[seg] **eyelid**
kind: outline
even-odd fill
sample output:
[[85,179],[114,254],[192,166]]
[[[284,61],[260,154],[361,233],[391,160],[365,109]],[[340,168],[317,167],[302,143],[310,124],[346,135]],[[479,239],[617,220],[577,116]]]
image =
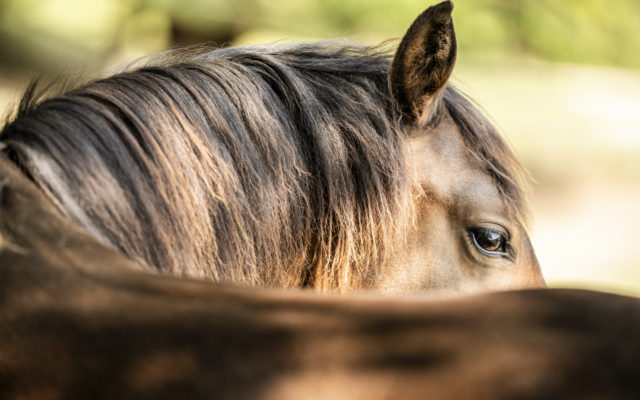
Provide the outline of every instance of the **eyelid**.
[[505,238],[508,242],[511,238],[511,236],[509,230],[500,225],[491,223],[483,223],[485,224],[480,224],[473,226],[469,228],[470,230],[475,229],[484,229],[492,231],[496,231],[504,235]]
[[[512,238],[512,231],[515,227],[511,225],[510,221],[506,219],[500,218],[500,216],[489,215],[484,217],[474,218],[474,221],[468,221],[466,225],[468,229],[479,229],[479,228],[492,230],[497,231],[503,233],[509,242]],[[491,222],[480,222],[482,221],[493,221]]]

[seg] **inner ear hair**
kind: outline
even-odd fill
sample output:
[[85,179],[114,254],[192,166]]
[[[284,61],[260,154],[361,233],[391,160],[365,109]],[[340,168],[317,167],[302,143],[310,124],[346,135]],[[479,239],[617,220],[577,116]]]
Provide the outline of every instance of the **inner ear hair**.
[[399,108],[404,123],[412,125],[424,125],[430,122],[431,118],[437,111],[442,91],[445,87],[454,67],[457,53],[457,46],[451,13],[453,9],[452,1],[445,1],[429,8],[419,15],[407,31],[396,52],[389,74],[389,85],[392,96]]

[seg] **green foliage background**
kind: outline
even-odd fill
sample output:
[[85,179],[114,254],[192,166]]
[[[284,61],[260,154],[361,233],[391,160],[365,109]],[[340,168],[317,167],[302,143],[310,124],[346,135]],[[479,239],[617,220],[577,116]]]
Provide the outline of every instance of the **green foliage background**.
[[[145,53],[173,46],[208,41],[220,44],[278,40],[283,38],[306,39],[348,37],[373,42],[400,36],[419,12],[433,3],[419,0],[67,0],[0,0],[0,65],[55,69],[80,62],[97,65],[115,54],[132,51]],[[636,0],[489,0],[456,0],[455,16],[461,54],[525,54],[549,60],[621,66],[640,68],[640,1]]]

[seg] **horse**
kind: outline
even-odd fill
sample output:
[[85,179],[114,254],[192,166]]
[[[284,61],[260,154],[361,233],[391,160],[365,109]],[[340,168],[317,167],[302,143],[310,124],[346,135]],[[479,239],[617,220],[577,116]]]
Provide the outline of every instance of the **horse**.
[[[188,278],[193,272],[154,273],[154,269],[170,266],[166,253],[154,250],[161,263],[154,264],[104,233],[134,234],[131,227],[144,221],[150,236],[160,244],[163,232],[155,230],[148,207],[167,207],[169,201],[185,200],[168,179],[182,180],[185,196],[207,189],[192,169],[156,170],[176,154],[181,167],[190,163],[195,152],[204,163],[218,150],[226,163],[210,171],[220,178],[204,198],[212,208],[226,206],[230,176],[241,186],[256,173],[273,183],[295,174],[300,180],[288,182],[287,207],[300,206],[299,213],[271,226],[273,240],[282,240],[282,231],[306,228],[311,210],[324,210],[333,230],[331,241],[321,235],[328,226],[314,226],[313,236],[300,236],[295,248],[312,251],[305,255],[314,268],[331,267],[351,239],[340,215],[328,208],[334,196],[344,195],[344,207],[359,207],[352,223],[365,225],[381,198],[361,198],[366,186],[395,192],[387,204],[389,216],[405,211],[398,187],[414,182],[394,168],[362,172],[322,163],[311,176],[309,169],[289,170],[280,153],[259,153],[270,148],[262,136],[199,136],[190,129],[192,120],[171,102],[173,115],[126,114],[126,108],[113,109],[100,119],[87,101],[104,102],[99,83],[30,110],[26,104],[12,127],[4,131],[0,167],[0,389],[2,398],[134,398],[138,399],[203,398],[265,399],[336,398],[473,398],[482,399],[545,398],[637,398],[640,391],[637,363],[640,358],[640,299],[581,290],[531,289],[440,299],[385,297],[375,292],[320,295],[300,288],[253,287],[278,282],[247,279],[255,275],[251,263],[238,265],[240,276],[224,269],[226,257],[247,254],[223,241],[218,250],[219,263],[210,265],[213,282]],[[389,70],[390,90],[374,87],[399,99],[396,118],[413,125],[405,136],[383,130],[361,142],[350,136],[342,143],[328,131],[328,141],[317,140],[345,158],[330,159],[379,168],[390,166],[356,146],[383,146],[396,139],[387,156],[412,166],[404,151],[430,157],[411,167],[419,176],[432,178],[415,207],[415,230],[444,243],[455,229],[477,260],[471,267],[488,269],[471,275],[491,274],[490,269],[520,265],[500,253],[515,252],[511,259],[523,257],[524,233],[503,222],[510,230],[507,242],[497,226],[480,224],[484,219],[505,221],[493,213],[504,208],[519,215],[518,190],[500,153],[506,151],[491,129],[453,123],[479,117],[477,113],[459,115],[450,101],[462,101],[458,92],[443,84],[447,78],[438,67],[451,66],[450,20],[451,4],[446,2],[425,10],[404,39]],[[244,195],[264,196],[264,203],[251,214],[220,214],[215,222],[231,227],[238,217],[267,218],[266,212],[282,212],[267,194],[281,187],[274,184],[259,192],[259,187],[235,186],[232,206]],[[152,142],[136,124],[170,122],[179,119],[187,140],[167,149],[161,137]],[[278,136],[278,149],[289,148],[288,157],[303,156],[321,162],[327,155],[321,147],[303,147],[314,133],[311,126],[303,137]],[[473,221],[486,231],[440,226],[434,235],[433,224],[420,225],[421,221],[441,222],[453,199],[466,202],[465,213],[446,221]],[[275,113],[240,115],[233,128],[259,123],[249,117],[288,117],[278,100],[292,98],[281,92],[266,105]],[[342,60],[364,75],[359,84],[381,84],[378,69],[362,70],[360,49],[352,60]],[[336,179],[346,172],[363,174],[351,197],[336,190]],[[373,125],[397,121],[374,111],[366,96],[355,104]],[[413,39],[424,34],[444,39],[441,49],[430,45],[426,65]],[[437,166],[446,159],[458,179],[483,178],[472,188],[452,183]],[[307,278],[308,286],[342,289],[339,278],[320,285],[331,269]],[[388,248],[387,267],[408,268],[400,249]],[[241,153],[254,147],[256,160],[281,160],[265,172]],[[140,179],[145,172],[153,179],[139,181],[140,192],[128,193],[124,176]],[[114,204],[106,204],[92,196],[81,202],[73,193],[86,193],[90,186]],[[385,236],[377,236],[361,259],[379,254]],[[29,134],[29,126],[60,135],[60,141]],[[124,225],[121,231],[104,229],[103,213],[114,212],[112,226]],[[160,208],[168,220],[165,235],[174,235],[176,216]],[[115,139],[91,133],[133,134],[120,147]],[[365,262],[362,269],[343,272],[368,274],[385,271]],[[407,243],[418,259],[426,254],[423,243]],[[311,106],[315,123],[327,122],[323,109]],[[354,74],[332,70],[325,78],[332,82]],[[338,95],[329,84],[326,93],[299,86],[300,93]],[[59,157],[67,153],[69,165],[45,157],[44,149]],[[121,89],[113,101],[121,101],[140,92]],[[416,69],[432,77],[430,87],[416,79]],[[127,205],[141,198],[151,202],[126,213]],[[466,195],[477,194],[486,208],[478,209]],[[64,133],[85,130],[86,142]],[[380,222],[370,234],[391,234]],[[110,146],[118,163],[111,165],[104,146]],[[211,140],[211,147],[192,147],[196,140]],[[414,276],[421,290],[426,279],[422,273]],[[346,124],[339,132],[361,133]],[[145,92],[145,100],[154,104],[160,100]],[[251,198],[237,207],[259,205]],[[230,230],[230,235],[264,233]],[[354,88],[346,86],[343,95],[352,97]],[[261,265],[274,273],[284,267]],[[346,103],[325,103],[342,110]],[[145,74],[132,75],[148,85]],[[291,71],[278,70],[283,81]],[[328,196],[312,197],[312,189]],[[256,99],[265,94],[257,90],[251,93]],[[290,254],[279,251],[270,260]],[[184,245],[186,239],[177,235],[175,241]],[[177,76],[162,69],[164,78]],[[122,168],[137,168],[121,176]],[[231,77],[240,72],[229,66]],[[286,282],[304,287],[300,280]],[[317,72],[304,70],[307,78]],[[159,184],[167,192],[155,192]],[[256,260],[269,257],[255,253]]]
[[265,287],[302,287],[325,291],[373,290],[384,293],[435,292],[465,292],[545,286],[526,228],[526,184],[522,167],[487,118],[448,81],[455,63],[457,45],[448,2],[427,10],[412,24],[393,57],[384,47],[335,42],[238,47],[201,52],[175,52],[156,62],[40,100],[41,91],[30,86],[15,117],[0,132],[1,149],[64,213],[106,245],[115,248],[147,270],[229,284]]
[[321,295],[309,291],[240,287],[150,273],[63,215],[53,202],[5,155],[0,161],[0,228],[3,250],[0,254],[0,396],[7,399],[115,399],[348,399],[502,399],[595,398],[636,399],[640,393],[640,375],[637,366],[640,359],[640,299],[581,290],[541,289],[499,292],[435,299],[388,297],[370,293]]

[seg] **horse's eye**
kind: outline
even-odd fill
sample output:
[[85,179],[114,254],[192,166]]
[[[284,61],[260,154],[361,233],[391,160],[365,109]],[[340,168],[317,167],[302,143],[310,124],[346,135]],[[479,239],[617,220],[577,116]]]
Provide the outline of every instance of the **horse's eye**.
[[481,227],[475,227],[468,230],[474,245],[484,254],[492,256],[498,256],[507,255],[508,239],[507,233],[497,228]]

